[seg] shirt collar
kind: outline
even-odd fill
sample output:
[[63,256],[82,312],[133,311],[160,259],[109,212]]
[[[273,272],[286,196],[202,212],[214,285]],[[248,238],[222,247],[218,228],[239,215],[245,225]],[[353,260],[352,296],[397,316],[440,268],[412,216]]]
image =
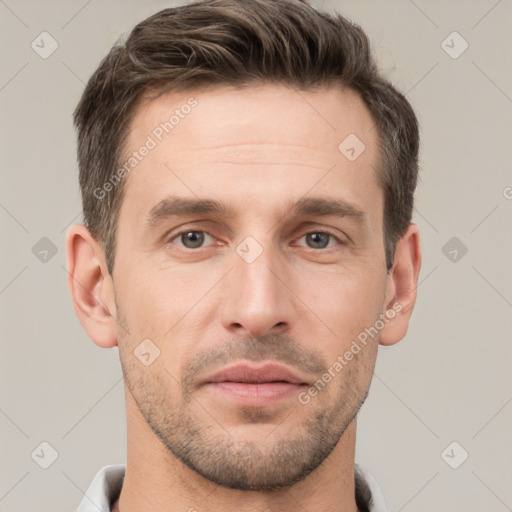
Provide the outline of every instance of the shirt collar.
[[388,508],[381,490],[374,477],[363,467],[355,462],[354,467],[355,483],[356,501],[358,506],[365,512],[388,512]]
[[[98,471],[86,492],[76,511],[77,512],[110,512],[113,504],[120,494],[124,479],[126,464],[114,464],[105,466]],[[358,505],[361,510],[365,512],[388,512],[388,509],[379,486],[373,476],[363,467],[355,463],[354,468],[356,499]]]

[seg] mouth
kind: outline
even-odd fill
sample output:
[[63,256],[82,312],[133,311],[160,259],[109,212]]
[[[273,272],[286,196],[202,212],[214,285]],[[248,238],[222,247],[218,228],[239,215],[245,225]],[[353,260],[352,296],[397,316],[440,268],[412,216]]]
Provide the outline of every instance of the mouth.
[[257,367],[246,364],[238,364],[221,370],[204,379],[203,384],[206,388],[223,397],[231,399],[240,405],[249,406],[263,406],[295,395],[305,387],[309,386],[308,382],[295,373],[284,366],[273,363],[267,363]]

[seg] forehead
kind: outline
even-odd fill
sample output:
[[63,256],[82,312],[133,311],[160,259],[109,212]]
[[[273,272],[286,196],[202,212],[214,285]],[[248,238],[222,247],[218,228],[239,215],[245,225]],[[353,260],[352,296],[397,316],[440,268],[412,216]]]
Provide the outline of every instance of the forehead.
[[241,89],[226,87],[167,93],[156,99],[142,103],[132,121],[126,145],[126,159],[146,146],[151,147],[127,175],[124,203],[144,214],[169,193],[208,197],[214,194],[242,202],[255,198],[270,200],[267,192],[272,190],[277,201],[289,201],[305,194],[313,186],[316,192],[332,192],[338,188],[345,193],[345,198],[369,206],[376,201],[371,195],[376,192],[377,132],[369,111],[356,93],[350,90],[323,88],[312,91],[300,91],[278,83]]
[[155,139],[165,138],[164,144],[170,144],[179,136],[186,137],[188,145],[198,149],[248,142],[253,143],[272,143],[296,145],[318,149],[333,149],[349,134],[357,135],[371,151],[377,135],[370,113],[357,93],[349,89],[333,88],[319,88],[314,91],[302,91],[283,84],[265,84],[241,89],[228,86],[216,86],[211,88],[167,93],[154,100],[146,99],[142,101],[131,124],[127,145],[132,150],[138,142],[151,133]]

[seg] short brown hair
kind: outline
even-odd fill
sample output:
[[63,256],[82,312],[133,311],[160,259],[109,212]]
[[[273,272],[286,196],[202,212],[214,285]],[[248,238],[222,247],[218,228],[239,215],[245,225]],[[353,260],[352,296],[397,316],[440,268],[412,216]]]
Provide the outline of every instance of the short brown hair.
[[307,90],[323,86],[345,87],[357,92],[371,113],[379,133],[379,168],[376,176],[384,195],[383,230],[387,270],[392,267],[396,244],[411,221],[418,170],[419,133],[417,119],[407,99],[380,74],[371,53],[369,40],[361,28],[340,15],[319,11],[302,0],[203,0],[178,7],[165,9],[149,17],[135,26],[125,42],[117,42],[90,78],[73,115],[78,134],[78,160],[84,220],[91,233],[104,247],[109,273],[113,271],[117,220],[123,194],[123,184],[113,187],[100,201],[95,193],[119,168],[131,122],[141,101],[149,96],[155,98],[166,92],[220,85],[243,87],[267,83],[280,83]]

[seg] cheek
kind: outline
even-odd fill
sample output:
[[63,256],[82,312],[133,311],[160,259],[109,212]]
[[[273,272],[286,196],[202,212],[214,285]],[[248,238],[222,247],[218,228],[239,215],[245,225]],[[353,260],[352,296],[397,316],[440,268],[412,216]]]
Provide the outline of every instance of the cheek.
[[[367,271],[354,271],[353,269],[349,272],[344,270],[336,274],[332,273],[326,274],[318,273],[311,279],[300,278],[300,283],[297,287],[297,295],[304,301],[311,313],[308,317],[304,316],[301,321],[303,332],[311,332],[311,314],[321,320],[320,326],[325,332],[326,339],[331,340],[329,351],[337,354],[347,346],[362,332],[367,328],[373,325],[381,312],[385,287],[383,279]],[[319,324],[315,320],[314,325]]]
[[119,265],[119,272],[122,277],[115,286],[116,300],[120,313],[126,321],[130,333],[129,336],[134,342],[138,339],[151,338],[160,339],[170,327],[171,316],[176,298],[176,294],[168,292],[168,286],[153,272],[149,271],[142,266],[134,265],[126,271]]
[[213,310],[206,296],[213,283],[218,280],[211,272],[207,278],[190,271],[186,272],[181,268],[161,268],[156,265],[153,267],[146,264],[132,265],[137,271],[129,270],[123,274],[123,279],[116,291],[119,309],[125,319],[130,334],[124,333],[124,338],[129,338],[129,344],[134,347],[147,337],[160,347],[162,360],[168,366],[174,368],[190,349],[189,345],[197,347],[197,342],[201,337],[201,333],[197,329],[207,321],[211,325]]
[[371,318],[379,312],[385,287],[384,281],[366,268],[362,269],[349,268],[351,269],[342,269],[338,272],[318,272],[308,275],[306,279],[303,274],[296,277],[297,281],[297,288],[307,304],[311,303],[311,309],[313,309],[313,304],[326,315],[343,322],[352,317],[355,322]]

